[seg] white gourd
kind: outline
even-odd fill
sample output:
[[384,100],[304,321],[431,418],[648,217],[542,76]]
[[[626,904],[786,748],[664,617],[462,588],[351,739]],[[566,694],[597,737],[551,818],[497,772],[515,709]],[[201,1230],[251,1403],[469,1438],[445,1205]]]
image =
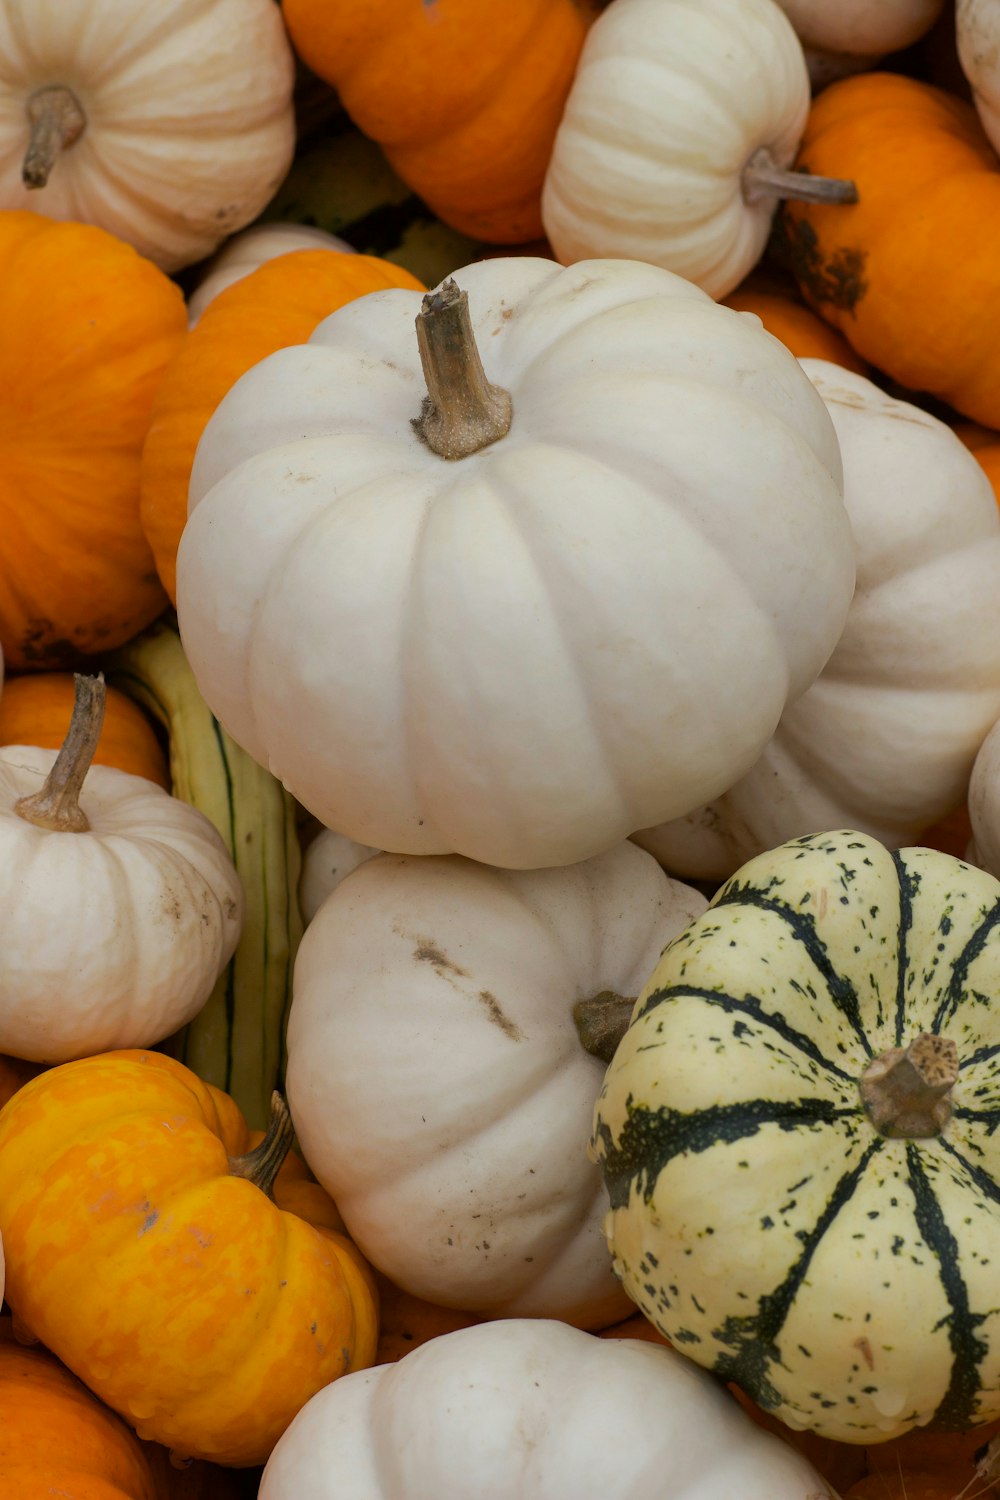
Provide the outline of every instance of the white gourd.
[[381,851],[365,845],[361,845],[331,830],[323,829],[309,844],[303,854],[298,890],[300,910],[305,923],[310,922],[326,898],[344,878],[360,865]]
[[886,54],[909,47],[930,29],[943,9],[944,0],[842,0],[833,5],[827,0],[776,0],[791,22],[805,49],[811,73],[825,67],[827,79],[873,66]]

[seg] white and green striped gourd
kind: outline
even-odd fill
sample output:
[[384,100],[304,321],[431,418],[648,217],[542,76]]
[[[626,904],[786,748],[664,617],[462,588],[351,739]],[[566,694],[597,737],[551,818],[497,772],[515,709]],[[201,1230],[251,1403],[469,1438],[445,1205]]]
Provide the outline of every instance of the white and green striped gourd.
[[601,1162],[612,1205],[605,1225],[617,1269],[631,1297],[677,1348],[739,1386],[789,1425],[857,1444],[888,1439],[927,1423],[961,1430],[1000,1417],[1000,881],[948,855],[922,848],[891,852],[869,835],[840,831],[797,838],[746,863],[719,891],[708,911],[669,944],[637,1004],[596,1106],[593,1150]]

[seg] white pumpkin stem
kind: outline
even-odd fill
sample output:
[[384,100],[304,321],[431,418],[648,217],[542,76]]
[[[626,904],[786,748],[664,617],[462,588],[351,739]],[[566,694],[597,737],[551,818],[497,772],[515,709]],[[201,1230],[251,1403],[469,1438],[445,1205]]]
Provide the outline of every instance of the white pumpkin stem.
[[778,167],[769,149],[763,146],[749,158],[742,172],[742,195],[745,202],[751,204],[770,198],[824,204],[853,204],[859,201],[858,189],[853,181],[816,176],[806,172],[785,169]]
[[892,1048],[882,1053],[866,1068],[861,1080],[862,1099],[872,1123],[881,1134],[890,1138],[922,1139],[938,1136],[952,1115],[950,1093],[959,1073],[957,1046],[953,1041],[936,1033],[920,1033],[906,1048]]
[[30,130],[29,144],[22,164],[22,181],[28,189],[45,187],[60,152],[72,146],[86,128],[87,118],[77,98],[69,88],[62,85],[54,85],[38,89],[28,97],[26,109]]
[[505,436],[511,426],[512,406],[509,392],[487,381],[471,324],[467,295],[450,277],[436,290],[425,295],[416,322],[418,346],[428,392],[418,417],[411,422],[417,434],[438,456],[450,461],[467,457]]
[[576,1003],[572,1012],[580,1042],[587,1052],[609,1065],[628,1028],[637,997],[624,997],[611,990],[605,990],[593,997]]
[[86,832],[91,826],[79,802],[79,795],[99,742],[103,722],[106,692],[103,674],[93,677],[74,674],[75,698],[70,725],[62,746],[40,791],[20,798],[13,809],[22,818],[40,827],[62,832]]
[[258,1146],[244,1155],[229,1158],[229,1174],[247,1179],[272,1199],[274,1182],[291,1148],[294,1137],[294,1127],[286,1101],[277,1090],[271,1095],[271,1114],[266,1134]]

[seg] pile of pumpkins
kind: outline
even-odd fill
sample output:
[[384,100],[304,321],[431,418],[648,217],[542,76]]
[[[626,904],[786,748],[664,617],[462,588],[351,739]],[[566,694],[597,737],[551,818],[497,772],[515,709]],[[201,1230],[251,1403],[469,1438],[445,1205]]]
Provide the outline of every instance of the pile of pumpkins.
[[1000,4],[980,0],[366,0],[0,0],[0,495],[0,879],[0,1491],[88,1500],[666,1500],[952,1500],[1000,1494],[1000,266]]

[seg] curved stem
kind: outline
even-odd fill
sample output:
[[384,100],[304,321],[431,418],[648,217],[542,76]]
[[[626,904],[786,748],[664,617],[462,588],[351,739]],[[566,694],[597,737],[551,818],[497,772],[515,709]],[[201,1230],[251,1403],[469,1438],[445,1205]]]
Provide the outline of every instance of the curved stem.
[[438,290],[425,295],[416,322],[418,346],[428,391],[419,414],[412,422],[415,432],[438,456],[450,461],[467,457],[505,436],[511,426],[512,406],[509,392],[487,381],[472,329],[467,296],[450,277]]
[[905,1048],[889,1048],[870,1063],[862,1076],[860,1087],[863,1103],[873,1125],[883,1135],[890,1138],[922,1139],[938,1136],[951,1117],[952,1107],[950,1092],[958,1077],[958,1051],[954,1042],[945,1037],[926,1032],[920,1034]]
[[106,691],[103,674],[93,677],[74,674],[75,700],[68,732],[41,790],[19,799],[14,808],[18,816],[38,826],[61,832],[85,832],[91,825],[79,804],[79,795],[99,742],[104,714]]
[[294,1137],[294,1127],[287,1104],[282,1095],[276,1091],[271,1095],[271,1114],[266,1134],[258,1146],[244,1155],[229,1158],[229,1170],[232,1175],[247,1179],[269,1197],[273,1197],[273,1184],[291,1148]]
[[28,147],[22,165],[22,181],[28,189],[45,187],[59,152],[72,146],[86,127],[87,119],[81,105],[71,90],[61,84],[37,89],[27,100],[26,112],[31,129]]
[[822,204],[854,204],[860,200],[854,181],[814,176],[807,172],[778,168],[768,147],[762,147],[751,156],[744,167],[741,180],[743,200],[749,205],[769,198],[784,199]]
[[587,1052],[609,1065],[629,1025],[637,997],[624,997],[611,990],[605,990],[591,998],[577,1002],[573,1007],[573,1018],[581,1044]]

